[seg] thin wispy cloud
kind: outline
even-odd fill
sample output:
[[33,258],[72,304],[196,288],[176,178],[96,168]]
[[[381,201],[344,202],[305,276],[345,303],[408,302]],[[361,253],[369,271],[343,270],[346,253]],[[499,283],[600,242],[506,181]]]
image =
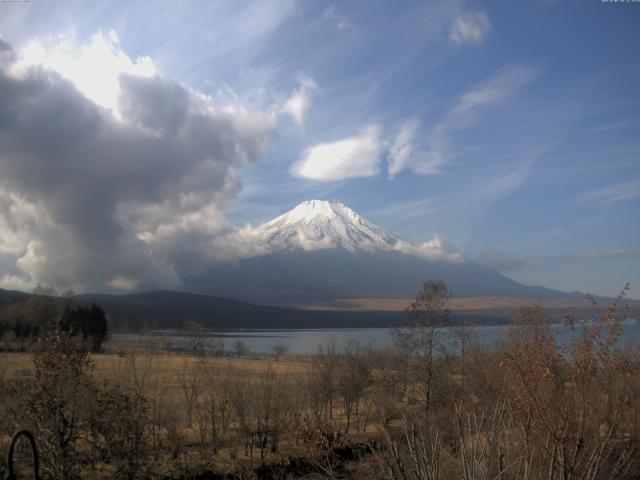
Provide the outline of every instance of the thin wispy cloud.
[[631,199],[640,197],[640,177],[632,180],[615,184],[599,189],[594,190],[583,194],[579,196],[579,199],[601,203],[616,203]]
[[412,143],[415,135],[420,125],[419,119],[411,119],[403,124],[392,142],[389,150],[388,169],[388,173],[390,177],[394,177],[398,173],[404,169],[407,164],[412,158],[414,154],[414,147]]
[[433,198],[429,198],[406,202],[397,203],[371,211],[366,214],[367,217],[376,218],[386,218],[408,220],[426,216],[438,210],[438,200]]
[[455,105],[448,113],[443,124],[448,127],[453,128],[466,126],[479,109],[495,105],[507,98],[535,79],[538,74],[538,69],[531,66],[511,66],[498,71],[495,75],[463,94]]
[[468,45],[477,45],[482,44],[491,30],[491,23],[486,13],[482,12],[461,12],[453,18],[449,33],[449,37],[452,42],[459,45],[465,44]]
[[320,181],[338,181],[351,178],[366,177],[377,175],[380,171],[380,127],[376,125],[369,125],[355,135],[330,143],[322,143],[311,147],[304,151],[302,156],[291,168],[290,172],[293,176]]
[[343,31],[354,31],[355,27],[348,19],[345,15],[339,14],[334,6],[330,6],[324,11],[323,15],[323,19],[334,24],[336,29]]
[[466,199],[472,201],[476,206],[487,205],[492,205],[498,201],[510,195],[521,187],[530,175],[534,164],[534,158],[530,157],[522,161],[511,166],[503,172],[497,173],[491,176],[486,176],[482,178],[469,189]]
[[640,257],[640,250],[636,249],[636,250],[620,248],[606,248],[608,249],[603,249],[584,252],[579,253],[573,257],[577,260],[593,260],[611,258],[629,258]]
[[415,174],[427,175],[439,173],[454,154],[453,134],[471,125],[476,116],[484,109],[498,105],[536,78],[538,71],[535,67],[528,66],[513,66],[501,70],[497,74],[464,93],[442,119],[430,129],[419,131],[419,125],[415,119],[405,123],[393,141],[390,152],[388,170],[389,175],[393,177],[406,168],[411,169]]
[[502,272],[506,272],[521,269],[527,265],[527,261],[523,257],[523,256],[501,250],[491,249],[487,249],[476,252],[467,252],[467,255],[480,263],[491,267]]
[[583,264],[586,262],[592,262],[611,259],[636,259],[640,258],[640,250],[627,248],[605,248],[596,250],[584,251],[576,253],[564,253],[560,252],[554,253],[517,253],[509,251],[490,249],[486,249],[475,252],[467,252],[470,257],[485,265],[490,266],[504,272],[527,269],[535,265],[545,264]]
[[298,86],[286,100],[280,109],[280,112],[289,115],[296,124],[301,128],[304,124],[305,118],[311,107],[311,95],[318,89],[316,82],[309,76],[303,73],[300,73],[297,80]]

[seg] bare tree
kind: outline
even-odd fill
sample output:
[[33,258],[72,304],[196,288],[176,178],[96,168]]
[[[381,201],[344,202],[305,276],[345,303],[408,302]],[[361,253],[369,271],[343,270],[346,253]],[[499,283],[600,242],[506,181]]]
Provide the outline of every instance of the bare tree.
[[257,418],[257,435],[262,461],[267,447],[273,452],[277,451],[280,439],[286,428],[290,417],[290,400],[292,396],[288,375],[284,373],[277,373],[269,366],[266,372],[261,374],[258,387]]
[[232,393],[232,398],[238,434],[244,446],[245,454],[253,459],[253,448],[259,448],[261,462],[269,448],[274,453],[278,448],[280,439],[291,419],[291,411],[292,387],[286,374],[282,373],[277,373],[270,367],[256,379],[252,379],[246,374],[237,376],[234,382]]
[[231,402],[233,406],[235,417],[235,429],[238,437],[244,448],[245,456],[249,456],[253,459],[254,435],[255,405],[254,390],[248,375],[236,375],[233,381],[232,388]]
[[150,437],[152,451],[156,460],[158,460],[163,448],[163,441],[165,434],[169,428],[168,426],[170,422],[168,417],[176,415],[168,398],[169,387],[168,382],[168,377],[165,375],[153,375],[147,383],[147,393],[145,397],[148,402],[149,411],[148,409],[149,422],[147,430]]
[[225,338],[221,336],[217,336],[209,339],[208,346],[212,356],[216,357],[220,357],[224,356],[226,344]]
[[186,416],[186,424],[188,428],[192,427],[194,409],[200,390],[200,376],[197,374],[196,369],[186,358],[183,362],[178,375],[178,383],[183,396]]
[[403,353],[393,349],[385,350],[374,352],[373,357],[375,376],[375,381],[373,381],[370,396],[377,415],[382,427],[387,427],[392,420],[399,417],[401,408],[404,406],[403,402],[409,379],[408,372],[408,358]]
[[235,351],[236,356],[241,357],[247,356],[251,354],[251,352],[250,348],[246,342],[241,339],[239,339],[234,342],[233,347],[234,353]]
[[141,396],[134,393],[130,395],[117,388],[106,388],[99,391],[91,418],[91,434],[89,438],[93,447],[98,453],[100,459],[114,468],[116,477],[131,480],[137,478],[140,471],[144,469],[148,452],[146,429],[149,422],[147,401]]
[[338,363],[335,345],[329,345],[325,348],[320,346],[316,355],[312,358],[311,369],[308,373],[306,380],[306,390],[312,413],[318,423],[323,423],[333,418],[334,401],[337,379],[337,375]]
[[340,367],[338,371],[337,386],[338,393],[341,399],[344,415],[346,419],[345,434],[349,433],[351,422],[353,415],[358,413],[359,404],[371,379],[371,360],[367,351],[360,346],[356,341],[352,341],[347,346],[341,360]]
[[282,344],[277,344],[273,346],[272,350],[277,359],[282,356],[286,354],[288,352],[288,348],[286,345]]
[[214,454],[218,452],[221,438],[227,433],[231,419],[232,408],[231,401],[231,394],[232,380],[236,374],[236,370],[231,359],[223,365],[207,362],[200,363],[198,370],[200,389],[197,406],[197,413],[199,420],[201,439],[201,444],[209,444]]
[[191,353],[195,356],[199,356],[203,355],[207,344],[207,334],[203,324],[195,321],[190,320],[185,322],[184,329],[188,345]]
[[421,388],[421,394],[425,412],[428,416],[430,410],[435,377],[434,358],[438,350],[443,348],[439,336],[439,329],[448,324],[449,312],[447,305],[450,297],[445,283],[441,281],[430,281],[425,283],[416,298],[406,309],[408,316],[407,325],[394,330],[396,341],[399,347],[411,353],[417,362],[417,383]]
[[401,425],[398,433],[388,427],[382,428],[382,445],[376,452],[380,467],[384,478],[396,480],[438,480],[440,476],[440,463],[441,447],[438,432],[430,429],[426,430],[422,423],[403,415],[401,419]]
[[[557,342],[557,334],[540,306],[523,307],[517,313],[502,350],[502,366],[506,368],[510,380],[504,384],[503,394],[514,414],[516,424],[522,435],[526,469],[545,479],[563,479],[628,478],[629,472],[640,464],[640,450],[637,445],[638,426],[628,422],[627,414],[633,411],[628,403],[618,401],[617,379],[626,377],[634,368],[629,369],[623,363],[632,364],[631,358],[620,364],[622,354],[617,345],[621,330],[619,310],[626,286],[622,293],[593,324],[583,324],[581,330],[575,329],[574,338],[561,345]],[[573,318],[567,315],[565,328],[574,328]]]
[[28,399],[28,408],[36,431],[41,433],[42,451],[46,460],[42,465],[52,477],[66,480],[78,477],[83,454],[80,444],[80,439],[87,424],[87,405],[93,405],[96,390],[91,377],[93,364],[85,347],[79,339],[60,331],[52,331],[41,343],[41,347],[34,357],[35,377]]

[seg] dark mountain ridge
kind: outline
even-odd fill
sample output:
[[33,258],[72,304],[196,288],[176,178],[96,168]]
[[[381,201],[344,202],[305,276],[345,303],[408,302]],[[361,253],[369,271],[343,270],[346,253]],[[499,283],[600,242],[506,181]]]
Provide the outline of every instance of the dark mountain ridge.
[[[97,294],[83,294],[72,297],[74,303],[96,302],[103,307],[110,319],[113,331],[139,332],[150,329],[182,329],[187,321],[195,321],[210,329],[283,329],[388,327],[401,324],[407,319],[403,311],[373,311],[307,310],[255,304],[226,298],[184,292],[157,290],[123,295]],[[452,311],[451,316],[452,324],[466,320],[479,325],[500,324],[508,322],[513,312],[513,308]],[[6,312],[8,306],[28,299],[32,294],[0,289],[0,315]],[[547,309],[552,320],[560,321],[566,309]],[[579,308],[572,310],[576,315],[590,317],[598,310]],[[629,312],[631,316],[640,314],[640,302],[634,301]]]

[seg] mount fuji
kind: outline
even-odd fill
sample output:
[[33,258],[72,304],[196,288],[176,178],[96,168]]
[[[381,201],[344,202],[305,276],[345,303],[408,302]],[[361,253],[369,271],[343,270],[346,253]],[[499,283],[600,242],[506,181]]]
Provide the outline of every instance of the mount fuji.
[[184,279],[185,290],[196,293],[203,293],[235,298],[258,303],[283,305],[319,303],[354,298],[412,298],[423,282],[433,279],[444,280],[455,297],[483,297],[554,298],[567,297],[566,293],[535,286],[525,286],[508,278],[492,268],[478,264],[444,242],[437,236],[423,244],[413,244],[368,221],[342,203],[330,201],[310,200],[301,203],[289,211],[264,224],[245,230],[244,234],[258,253],[250,257],[219,264],[199,275]]
[[330,249],[342,249],[352,253],[363,252],[399,252],[418,257],[434,259],[447,259],[453,261],[463,261],[463,256],[457,251],[445,251],[443,243],[436,235],[433,240],[419,245],[413,245],[365,219],[342,203],[331,201],[310,200],[303,202],[284,214],[256,228],[252,235],[272,252],[293,251],[297,250],[312,251]]

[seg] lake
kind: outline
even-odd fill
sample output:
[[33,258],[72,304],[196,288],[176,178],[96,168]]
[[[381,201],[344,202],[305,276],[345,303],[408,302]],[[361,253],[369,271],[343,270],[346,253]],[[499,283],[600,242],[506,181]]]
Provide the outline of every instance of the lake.
[[[241,339],[255,354],[271,354],[277,345],[284,346],[290,354],[316,354],[320,346],[325,347],[334,345],[339,352],[352,341],[378,348],[384,348],[393,345],[393,337],[389,328],[360,328],[346,329],[295,329],[233,330],[208,332],[202,336],[206,339],[224,339],[226,351],[232,351],[234,342]],[[107,344],[112,347],[141,347],[162,346],[165,339],[169,341],[173,351],[189,351],[189,338],[182,331],[154,331],[149,334],[112,334]],[[503,337],[508,327],[500,324],[500,326],[478,326],[470,327],[470,332],[480,345],[488,347]],[[627,320],[623,325],[623,330],[620,340],[620,346],[637,345],[636,340],[640,340],[640,324],[635,320]],[[457,350],[458,343],[448,329],[440,329],[440,334],[448,349]],[[561,341],[572,336],[571,332],[566,332],[561,335]],[[575,331],[579,334],[579,328]]]

